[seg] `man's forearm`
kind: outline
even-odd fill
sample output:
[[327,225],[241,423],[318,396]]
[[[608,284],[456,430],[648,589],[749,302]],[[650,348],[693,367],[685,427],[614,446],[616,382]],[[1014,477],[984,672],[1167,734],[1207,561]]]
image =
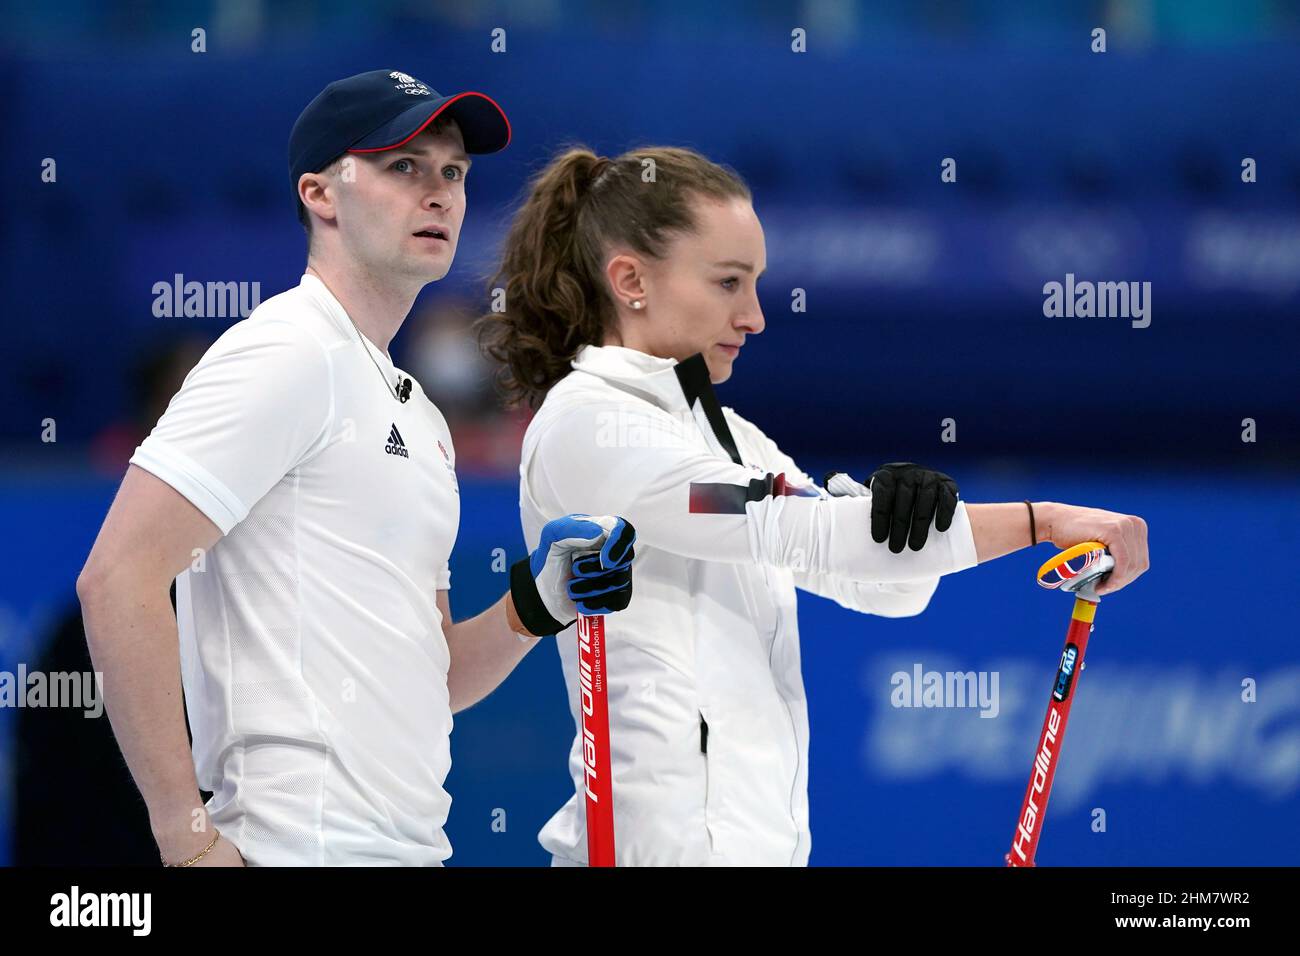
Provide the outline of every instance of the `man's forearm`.
[[1054,511],[1054,502],[1033,502],[1035,539],[1031,543],[1030,508],[1023,502],[1001,503],[965,504],[979,563],[983,563],[1029,546],[1051,539],[1051,522]]
[[514,611],[508,591],[497,603],[474,618],[444,627],[451,661],[448,677],[448,689],[453,714],[471,706],[491,693],[513,670],[522,659],[542,638],[529,636]]
[[180,673],[178,630],[167,592],[109,584],[79,590],[86,636],[95,670],[103,675],[102,695],[118,745],[147,806],[153,830],[164,858],[183,859],[205,846],[211,835],[193,829],[197,809],[207,824],[187,736]]

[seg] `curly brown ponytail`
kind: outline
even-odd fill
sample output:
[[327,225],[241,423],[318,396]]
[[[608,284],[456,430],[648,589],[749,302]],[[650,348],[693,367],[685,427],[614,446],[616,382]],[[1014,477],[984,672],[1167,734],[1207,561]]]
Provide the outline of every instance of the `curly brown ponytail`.
[[504,310],[486,313],[477,321],[480,344],[485,354],[500,364],[497,382],[508,404],[539,407],[549,388],[570,371],[570,361],[584,344],[602,344],[617,315],[603,276],[606,250],[613,246],[627,247],[650,258],[661,258],[665,242],[696,227],[690,202],[699,195],[713,199],[750,198],[749,189],[735,172],[691,150],[673,147],[649,147],[633,150],[611,160],[580,146],[558,154],[532,181],[507,234],[499,269],[490,283],[494,297],[504,293]]

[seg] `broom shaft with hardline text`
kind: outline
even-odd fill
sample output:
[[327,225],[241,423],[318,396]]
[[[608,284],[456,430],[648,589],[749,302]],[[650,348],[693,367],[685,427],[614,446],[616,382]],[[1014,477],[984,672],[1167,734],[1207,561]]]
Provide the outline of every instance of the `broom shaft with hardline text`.
[[578,622],[580,702],[585,773],[586,822],[589,866],[615,866],[613,814],[604,623],[604,615],[579,615]]
[[1011,847],[1005,858],[1008,867],[1033,867],[1053,782],[1060,762],[1063,742],[1099,600],[1094,587],[1115,565],[1102,542],[1085,542],[1060,553],[1039,568],[1038,583],[1046,588],[1063,590],[1075,596],[1070,622],[1061,654]]

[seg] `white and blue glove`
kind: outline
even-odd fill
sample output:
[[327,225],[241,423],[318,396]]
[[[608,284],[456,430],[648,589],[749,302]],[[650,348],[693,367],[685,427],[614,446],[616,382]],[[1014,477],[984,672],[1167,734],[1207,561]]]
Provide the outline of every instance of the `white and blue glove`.
[[526,629],[535,636],[554,635],[574,622],[579,612],[590,615],[612,613],[626,608],[631,600],[635,533],[633,526],[621,517],[572,514],[548,522],[542,529],[538,546],[529,557],[516,562],[511,569],[510,590],[516,613]]

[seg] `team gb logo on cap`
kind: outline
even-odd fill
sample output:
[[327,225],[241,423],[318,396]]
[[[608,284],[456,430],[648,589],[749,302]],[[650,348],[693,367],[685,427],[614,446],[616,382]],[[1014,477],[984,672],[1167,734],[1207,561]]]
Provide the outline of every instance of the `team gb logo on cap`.
[[430,95],[430,89],[424,84],[405,73],[394,71],[389,74],[390,78],[396,80],[397,84],[395,88],[404,92],[409,95]]

